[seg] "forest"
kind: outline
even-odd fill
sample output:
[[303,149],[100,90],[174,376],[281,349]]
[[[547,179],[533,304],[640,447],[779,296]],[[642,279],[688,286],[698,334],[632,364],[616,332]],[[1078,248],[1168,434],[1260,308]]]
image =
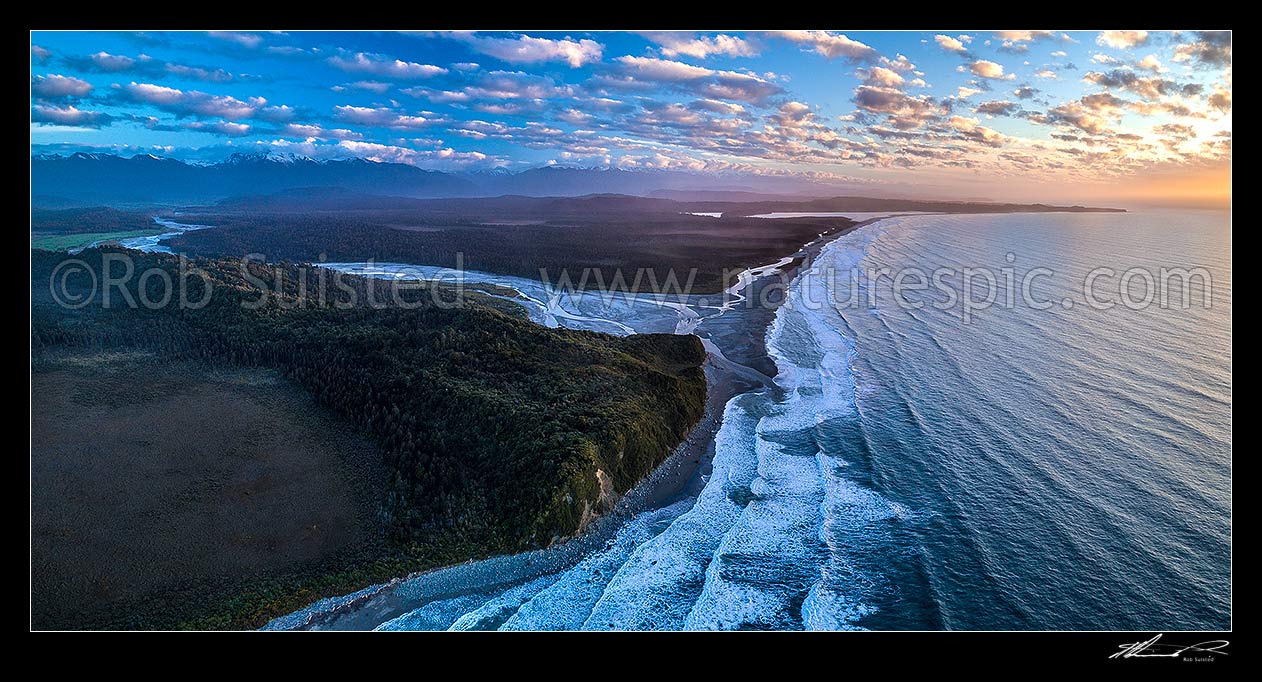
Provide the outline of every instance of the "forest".
[[[611,503],[601,478],[622,494],[665,458],[701,416],[706,392],[701,343],[693,336],[639,335],[622,338],[585,331],[546,328],[527,321],[520,306],[478,293],[417,285],[387,295],[364,279],[309,267],[143,253],[103,246],[76,255],[91,268],[60,276],[68,292],[91,302],[75,310],[54,303],[49,280],[68,255],[32,250],[32,354],[58,348],[142,348],[174,361],[273,368],[308,391],[321,404],[367,434],[381,447],[388,479],[380,506],[386,537],[373,553],[315,571],[220,589],[212,608],[203,597],[181,596],[178,618],[170,608],[138,610],[122,624],[165,627],[256,626],[268,615],[385,576],[403,566],[413,569],[546,545],[577,532],[585,521]],[[167,276],[132,277],[112,293],[112,306],[104,307],[93,283],[105,280],[108,256],[132,258],[135,273],[157,270]],[[121,300],[162,301],[172,282],[196,305],[120,305]]]
[[[172,237],[169,243],[175,251],[209,257],[262,253],[269,261],[352,262],[372,260],[456,267],[458,253],[465,269],[539,279],[543,270],[553,282],[564,269],[575,283],[587,267],[600,272],[604,282],[612,282],[619,271],[628,283],[643,269],[640,291],[652,290],[651,282],[667,282],[671,272],[680,285],[692,280],[691,293],[717,293],[731,284],[739,271],[773,262],[800,249],[806,242],[854,224],[843,218],[809,218],[785,220],[687,215],[676,202],[628,197],[589,197],[570,199],[501,198],[481,200],[398,200],[395,207],[372,210],[303,210],[289,203],[230,203],[188,219],[218,227]],[[587,285],[601,288],[594,276]]]

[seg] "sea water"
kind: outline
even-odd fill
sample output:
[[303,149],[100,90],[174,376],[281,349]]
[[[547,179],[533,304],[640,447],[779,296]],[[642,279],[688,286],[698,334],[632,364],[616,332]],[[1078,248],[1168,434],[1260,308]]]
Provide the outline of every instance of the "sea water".
[[[1229,213],[1207,211],[1150,211],[1119,214],[1023,214],[900,217],[874,223],[832,242],[796,281],[768,336],[782,394],[766,396],[757,430],[755,498],[719,548],[689,624],[696,627],[1036,629],[1194,629],[1230,627],[1231,505],[1231,267]],[[945,291],[985,302],[987,270],[1002,292],[1006,277],[1015,283],[1011,306],[1000,293],[994,305],[966,312]],[[1168,302],[1145,304],[1146,271],[1158,289],[1163,268],[1205,273],[1210,279],[1168,280]],[[940,275],[941,287],[895,289],[891,278],[911,268]],[[864,273],[888,269],[885,279]]]

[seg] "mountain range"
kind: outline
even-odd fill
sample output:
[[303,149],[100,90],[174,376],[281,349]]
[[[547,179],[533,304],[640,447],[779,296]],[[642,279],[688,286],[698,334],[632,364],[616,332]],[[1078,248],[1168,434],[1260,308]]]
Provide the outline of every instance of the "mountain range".
[[[267,194],[312,187],[333,188],[374,195],[417,198],[482,197],[508,195],[535,196],[578,196],[594,194],[619,194],[641,196],[672,194],[671,199],[690,192],[743,194],[802,192],[802,182],[773,176],[738,175],[705,175],[680,171],[546,166],[519,171],[447,172],[428,170],[405,164],[362,160],[314,160],[309,158],[265,153],[237,153],[218,163],[199,164],[151,155],[137,155],[129,158],[116,155],[78,152],[67,156],[47,154],[31,157],[31,201],[37,207],[54,208],[94,205],[122,205],[214,202],[230,197]],[[814,196],[831,194],[821,186]]]

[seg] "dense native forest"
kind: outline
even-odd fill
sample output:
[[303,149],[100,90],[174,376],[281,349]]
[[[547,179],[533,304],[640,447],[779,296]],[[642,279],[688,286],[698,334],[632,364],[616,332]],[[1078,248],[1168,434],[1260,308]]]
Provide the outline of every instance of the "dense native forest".
[[150,213],[104,207],[93,207],[89,208],[68,208],[58,209],[32,208],[30,223],[32,233],[70,234],[75,233],[104,233],[136,230],[155,227]]
[[[741,270],[774,262],[821,235],[851,226],[853,222],[839,218],[772,220],[752,218],[719,218],[681,214],[671,202],[625,198],[627,203],[614,203],[610,197],[588,208],[577,199],[546,205],[520,207],[494,204],[470,214],[444,208],[447,202],[429,202],[424,210],[409,209],[294,211],[274,208],[207,212],[187,219],[218,228],[179,235],[168,242],[175,251],[209,257],[262,253],[269,261],[354,262],[370,260],[456,267],[459,261],[467,269],[556,281],[563,270],[576,287],[588,269],[585,289],[624,289],[621,285],[609,286],[620,274],[628,289],[659,292],[669,280],[698,294],[718,292],[730,285]],[[652,202],[646,210],[640,202]]]
[[[111,291],[111,306],[103,306],[100,286],[88,305],[73,310],[54,303],[48,281],[66,255],[32,250],[32,353],[52,348],[142,348],[176,360],[274,368],[310,392],[321,403],[367,433],[381,446],[389,478],[381,504],[386,536],[379,554],[368,558],[384,571],[406,566],[431,565],[544,545],[574,533],[609,501],[597,472],[621,494],[662,461],[702,414],[706,388],[701,367],[705,352],[696,337],[667,335],[614,336],[535,325],[513,304],[475,292],[417,285],[402,290],[317,268],[211,259],[186,260],[167,254],[146,254],[107,247],[77,254],[94,269],[58,276],[72,294],[87,296],[109,274],[124,276],[121,262],[101,267],[107,255],[127,256],[138,274],[155,268],[165,276],[134,277]],[[270,610],[303,606],[284,581],[272,580],[251,595],[227,600],[241,610],[213,624],[255,625]],[[352,579],[304,583],[303,600],[317,595],[309,590],[344,591],[354,582],[390,576],[352,571],[349,563],[335,568]],[[140,625],[205,626],[193,610],[174,622],[155,620]],[[171,303],[151,308],[126,302],[161,301],[171,292]],[[180,276],[191,267],[204,274]]]

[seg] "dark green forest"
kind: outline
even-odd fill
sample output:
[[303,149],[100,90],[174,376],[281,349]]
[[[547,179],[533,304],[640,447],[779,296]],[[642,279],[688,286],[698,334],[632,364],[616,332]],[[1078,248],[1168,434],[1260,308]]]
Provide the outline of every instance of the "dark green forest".
[[[218,589],[214,605],[183,595],[176,615],[160,599],[125,625],[171,627],[250,626],[313,598],[358,587],[404,566],[414,568],[543,546],[576,532],[587,514],[604,510],[597,470],[605,472],[617,493],[625,492],[667,456],[702,414],[706,389],[701,367],[705,353],[696,337],[667,335],[615,336],[535,325],[514,305],[479,293],[419,285],[391,294],[380,283],[305,266],[200,258],[189,261],[167,254],[146,254],[107,247],[77,254],[95,270],[65,276],[68,291],[85,295],[107,274],[100,270],[104,255],[127,255],[138,274],[152,268],[167,274],[145,278],[142,291],[135,276],[111,294],[111,308],[102,307],[100,290],[87,306],[71,310],[52,301],[48,282],[65,255],[32,250],[32,353],[62,347],[97,349],[137,347],[183,361],[276,368],[380,444],[389,478],[381,504],[384,534],[380,547],[333,567]],[[123,304],[128,299],[162,301],[170,281],[173,302],[153,309]],[[257,232],[280,238],[280,228],[263,224]],[[195,308],[179,305],[181,281],[186,301],[207,303]],[[258,303],[261,282],[273,293]],[[190,267],[205,275],[180,277]]]
[[[716,293],[730,285],[741,270],[766,264],[793,253],[822,233],[831,233],[854,224],[842,218],[771,220],[752,218],[716,218],[680,214],[676,207],[647,209],[606,199],[600,204],[575,200],[519,208],[514,205],[502,207],[492,199],[481,213],[455,215],[435,208],[420,210],[258,211],[212,212],[188,218],[218,228],[186,233],[168,240],[173,250],[206,258],[261,253],[270,261],[353,262],[369,260],[456,267],[458,254],[465,269],[540,279],[542,268],[554,282],[563,269],[577,285],[584,269],[598,270],[605,283],[613,281],[618,270],[629,285],[641,271],[639,291],[653,291],[652,282],[665,283],[671,275],[681,288],[692,278],[692,294]],[[588,288],[602,288],[597,278],[587,280]]]

